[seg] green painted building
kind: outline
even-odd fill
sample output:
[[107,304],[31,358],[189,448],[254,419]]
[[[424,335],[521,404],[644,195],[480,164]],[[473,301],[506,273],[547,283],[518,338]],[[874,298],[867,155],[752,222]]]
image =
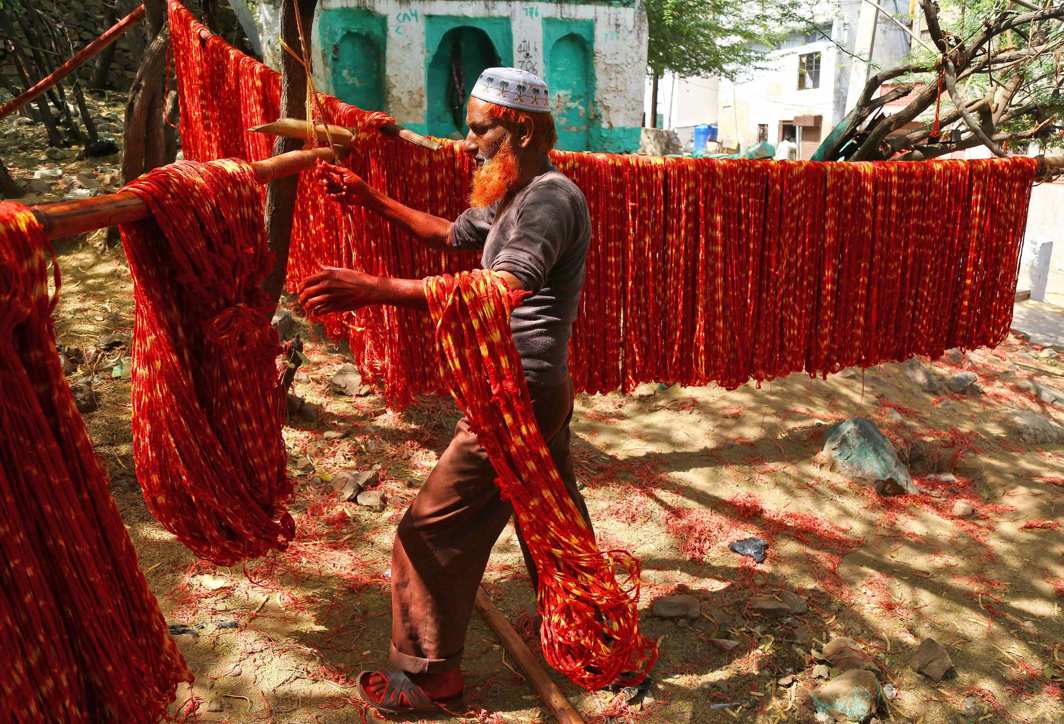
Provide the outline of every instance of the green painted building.
[[559,134],[558,147],[566,150],[632,152],[639,146],[646,54],[646,16],[639,0],[604,0],[582,3],[461,2],[457,0],[435,0],[431,2],[400,2],[396,0],[325,0],[318,4],[313,41],[319,85],[343,100],[367,109],[387,111],[409,128],[436,136],[459,138],[465,135],[465,102],[482,68],[500,65],[518,66],[545,78],[551,90],[552,105]]

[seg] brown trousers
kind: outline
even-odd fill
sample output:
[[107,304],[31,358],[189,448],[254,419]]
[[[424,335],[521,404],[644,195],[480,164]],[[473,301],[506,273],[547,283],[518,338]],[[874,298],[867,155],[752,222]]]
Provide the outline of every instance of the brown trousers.
[[[483,448],[463,417],[457,424],[453,439],[400,522],[392,549],[392,627],[391,666],[410,673],[440,673],[460,666],[468,623],[473,609],[476,590],[482,578],[492,548],[512,514],[511,505],[502,499],[495,481],[495,473]],[[572,382],[568,381],[560,386],[530,386],[534,412],[542,433],[565,484],[584,517],[588,518],[586,506],[576,484],[570,453],[570,423],[573,407]],[[534,585],[535,573],[518,527],[518,535]]]

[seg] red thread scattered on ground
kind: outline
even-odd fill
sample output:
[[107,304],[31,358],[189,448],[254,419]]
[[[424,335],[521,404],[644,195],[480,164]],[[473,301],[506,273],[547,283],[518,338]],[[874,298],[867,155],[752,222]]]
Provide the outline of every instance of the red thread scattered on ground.
[[1055,594],[1058,598],[1064,598],[1064,578],[1050,579],[1050,584],[1054,590]]
[[1027,530],[1040,529],[1058,530],[1061,526],[1060,522],[1055,520],[1048,520],[1032,519],[1024,522],[1019,528]]
[[1052,476],[1041,476],[1035,479],[1035,481],[1038,482],[1057,486],[1064,487],[1064,477]]
[[885,397],[881,396],[877,401],[880,407],[885,410],[892,409],[909,418],[921,418],[922,414],[916,410],[891,401]]

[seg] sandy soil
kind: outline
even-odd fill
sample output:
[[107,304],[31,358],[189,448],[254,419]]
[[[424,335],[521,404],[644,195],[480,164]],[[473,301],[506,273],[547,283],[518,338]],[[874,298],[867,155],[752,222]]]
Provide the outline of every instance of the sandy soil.
[[[898,364],[844,372],[825,381],[796,375],[758,388],[639,389],[633,396],[580,397],[574,427],[577,468],[603,547],[627,547],[643,561],[643,628],[662,642],[653,687],[641,703],[629,704],[623,695],[581,692],[559,681],[590,722],[808,721],[807,688],[814,685],[812,651],[840,634],[858,642],[898,693],[879,713],[883,720],[931,722],[988,721],[1064,721],[1064,619],[1064,533],[1060,530],[1064,445],[1022,443],[1012,415],[1026,409],[1064,424],[1064,409],[1042,402],[1018,385],[1029,378],[1064,390],[1064,364],[1018,338],[1011,338],[997,350],[951,355],[933,366],[944,375],[967,369],[978,374],[983,396],[929,395],[911,382]],[[87,350],[114,333],[127,343],[71,374],[72,381],[93,377],[101,408],[85,416],[146,574],[171,624],[188,628],[176,637],[198,680],[180,691],[173,715],[183,721],[349,722],[369,718],[350,685],[359,669],[384,665],[388,636],[388,565],[393,527],[448,440],[457,413],[446,400],[426,399],[401,413],[387,411],[378,396],[342,397],[330,392],[327,379],[347,359],[342,351],[308,331],[307,361],[296,378],[295,391],[319,409],[315,420],[295,420],[284,432],[298,489],[292,504],[300,536],[286,552],[227,569],[198,561],[147,513],[132,469],[128,380],[111,372],[128,354],[132,323],[131,282],[119,249],[106,249],[99,234],[58,247],[64,281],[57,321],[60,344]],[[928,494],[887,499],[815,463],[827,424],[855,415],[869,417],[903,449],[916,445],[918,478]],[[462,721],[527,722],[550,720],[485,625],[475,616],[467,637],[467,708],[455,717]],[[535,647],[527,612],[532,599],[512,529],[498,543],[485,581],[490,594]],[[336,473],[379,465],[387,506],[381,513],[337,501],[330,482]],[[933,684],[906,666],[917,644],[929,635],[948,647],[956,667],[956,678]],[[686,589],[701,599],[701,618],[679,622],[654,618],[649,609],[656,597]],[[806,600],[808,612],[783,616],[758,614],[750,599],[790,591]],[[750,533],[770,540],[769,559],[759,566],[728,551],[728,543]],[[951,515],[958,499],[972,503],[973,518]],[[710,640],[731,639],[738,645],[725,652]],[[71,173],[92,162],[61,161]],[[955,483],[926,478],[952,471]]]

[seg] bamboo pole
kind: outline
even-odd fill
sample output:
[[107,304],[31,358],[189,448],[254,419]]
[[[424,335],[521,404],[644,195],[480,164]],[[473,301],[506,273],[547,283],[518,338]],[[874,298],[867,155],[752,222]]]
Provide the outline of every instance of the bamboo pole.
[[97,38],[81,49],[54,71],[23,93],[0,106],[0,119],[35,99],[115,41],[131,28],[143,15],[145,11],[144,5],[141,4]]
[[[127,191],[120,191],[115,193],[82,200],[44,204],[30,207],[45,230],[46,236],[50,239],[64,238],[101,228],[150,218],[150,212],[137,195]],[[318,159],[335,160],[330,148],[319,148],[311,150],[294,151],[252,163],[256,178],[261,183],[267,183],[275,179],[294,175],[313,166]]]
[[564,695],[509,622],[497,608],[484,590],[478,586],[475,601],[476,608],[495,633],[506,650],[515,660],[542,701],[561,724],[585,724],[585,720]]
[[[253,127],[248,131],[309,141],[306,121],[299,119],[281,118],[276,121]],[[316,140],[326,142],[331,138],[332,142],[338,146],[349,146],[354,137],[353,131],[340,125],[314,123]],[[426,137],[394,124],[388,124],[379,128],[382,134],[398,138],[434,152],[440,148],[440,144]]]

